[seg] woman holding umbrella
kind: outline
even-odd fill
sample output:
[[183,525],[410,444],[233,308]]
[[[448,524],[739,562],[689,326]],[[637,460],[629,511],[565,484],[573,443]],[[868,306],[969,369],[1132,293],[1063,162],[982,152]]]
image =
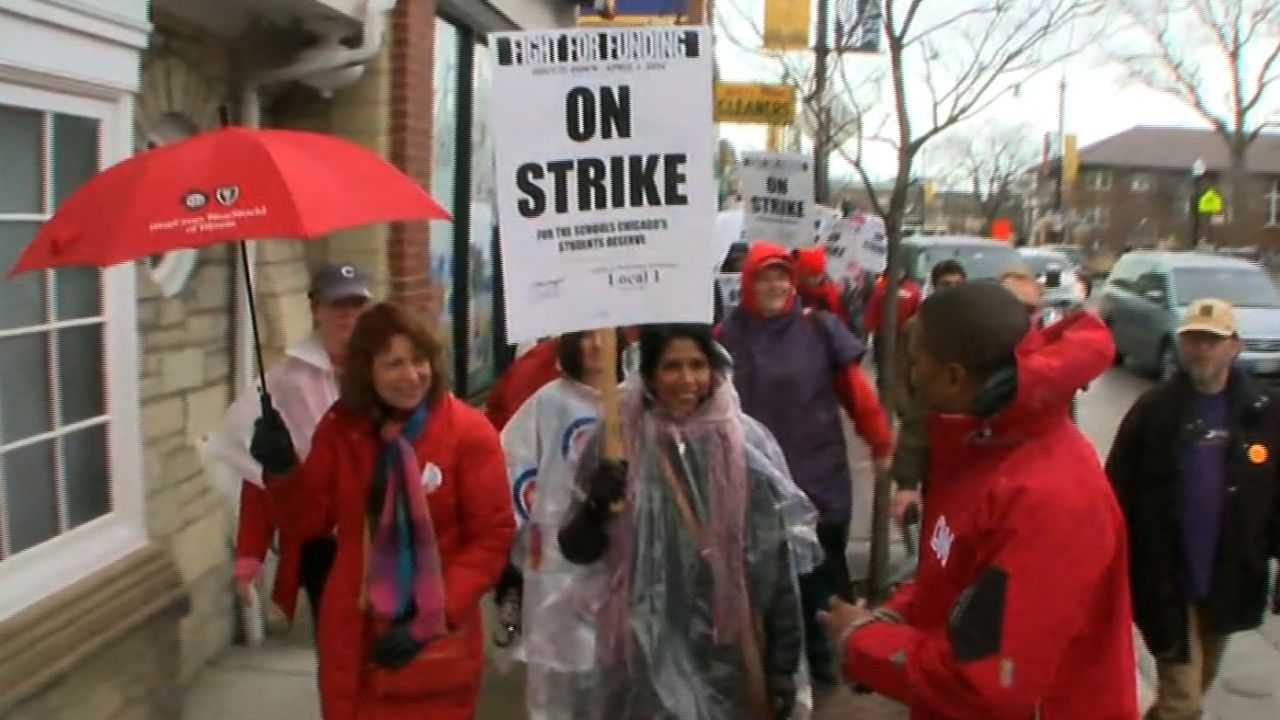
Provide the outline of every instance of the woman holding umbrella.
[[[284,477],[267,477],[287,525],[301,540],[323,537],[336,527],[337,557],[325,594],[319,626],[320,686],[324,720],[470,720],[474,714],[484,662],[480,598],[494,586],[510,552],[515,527],[505,465],[497,434],[482,414],[449,394],[442,343],[403,309],[385,302],[368,310],[359,320],[350,342],[338,401],[319,423],[306,462]],[[253,448],[275,447],[270,423],[259,424]]]

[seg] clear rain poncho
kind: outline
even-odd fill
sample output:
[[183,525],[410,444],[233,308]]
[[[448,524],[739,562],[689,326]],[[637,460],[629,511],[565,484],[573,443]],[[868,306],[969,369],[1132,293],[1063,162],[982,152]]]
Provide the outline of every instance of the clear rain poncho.
[[601,568],[571,564],[560,553],[556,537],[573,501],[575,470],[587,439],[593,435],[601,414],[599,392],[572,379],[560,378],[543,387],[521,406],[505,427],[501,435],[520,530],[511,560],[523,573],[522,637],[512,656],[527,663],[526,682],[527,709],[530,720],[560,720],[574,717],[572,705],[577,682],[590,679],[589,672],[595,664],[596,625],[585,598],[592,601],[605,591],[605,576]]
[[[627,509],[609,522],[610,548],[580,592],[572,591],[576,607],[593,615],[599,635],[593,679],[579,685],[571,708],[559,717],[589,720],[772,720],[775,697],[789,694],[797,700],[789,720],[808,718],[812,706],[805,665],[797,574],[808,570],[821,557],[813,530],[814,511],[790,479],[775,442],[761,426],[743,415],[727,376],[718,377],[712,397],[688,420],[673,422],[648,405],[639,378],[633,375],[622,387],[623,424],[628,464]],[[592,442],[581,459],[579,486],[586,484],[598,462],[598,443]],[[695,531],[679,507],[679,491],[705,537],[701,548],[695,543]]]

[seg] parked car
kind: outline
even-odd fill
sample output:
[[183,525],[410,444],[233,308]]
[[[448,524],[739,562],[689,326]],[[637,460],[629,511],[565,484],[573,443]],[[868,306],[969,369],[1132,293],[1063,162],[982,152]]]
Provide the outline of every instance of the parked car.
[[1060,311],[1067,311],[1083,305],[1088,295],[1087,286],[1080,278],[1075,267],[1068,256],[1059,250],[1042,247],[1026,247],[1018,250],[1024,265],[1037,279],[1044,288],[1044,297],[1045,305]]
[[1260,265],[1240,259],[1193,252],[1134,251],[1126,254],[1118,260],[1101,292],[1099,314],[1112,330],[1117,350],[1117,361],[1126,361],[1135,368],[1167,379],[1177,367],[1176,329],[1188,305],[1194,300],[1207,297],[1220,298],[1233,304],[1237,311],[1244,348],[1239,361],[1260,375],[1280,372],[1280,295],[1273,279]]
[[901,250],[907,275],[919,284],[926,295],[932,291],[928,281],[931,269],[938,263],[946,259],[955,259],[963,266],[970,281],[997,281],[1005,272],[1024,265],[1017,251],[1011,244],[984,238],[963,236],[915,236],[903,240]]

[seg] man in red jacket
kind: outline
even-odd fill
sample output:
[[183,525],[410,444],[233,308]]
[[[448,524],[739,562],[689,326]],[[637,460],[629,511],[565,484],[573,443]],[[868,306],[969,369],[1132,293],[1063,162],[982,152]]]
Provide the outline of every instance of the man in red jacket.
[[[891,368],[885,367],[883,353],[885,345],[881,337],[890,330],[884,327],[886,294],[888,283],[888,274],[883,274],[879,277],[868,302],[865,320],[866,331],[873,344],[873,358],[877,372],[877,384],[883,396],[886,387],[884,378],[892,372]],[[896,312],[897,318],[892,331],[897,333],[898,341],[895,346],[899,354],[906,351],[901,341],[906,324],[919,310],[922,300],[922,291],[916,283],[900,270],[900,282],[898,292]]]
[[923,304],[912,340],[916,387],[932,410],[929,439],[933,458],[925,498],[924,538],[917,579],[876,611],[835,601],[825,620],[841,651],[844,677],[911,705],[913,720],[1133,720],[1138,714],[1125,524],[1094,449],[1068,417],[1072,394],[1109,367],[1114,349],[1107,328],[1094,316],[1079,312],[1042,331],[1030,329],[1028,315],[1013,295],[996,284],[973,284],[938,292]]

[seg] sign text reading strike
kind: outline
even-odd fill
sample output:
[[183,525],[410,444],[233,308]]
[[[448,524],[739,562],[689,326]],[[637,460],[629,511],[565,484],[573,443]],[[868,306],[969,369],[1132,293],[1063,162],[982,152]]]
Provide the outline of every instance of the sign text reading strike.
[[[667,153],[663,154],[635,154],[561,159],[520,164],[515,171],[515,182],[520,194],[517,204],[518,213],[525,218],[540,218],[550,209],[556,214],[616,209],[688,205],[689,199],[685,190],[687,153]],[[596,88],[574,87],[566,94],[564,110],[565,131],[568,138],[579,144],[597,140],[631,139],[633,126],[632,94],[629,84]]]

